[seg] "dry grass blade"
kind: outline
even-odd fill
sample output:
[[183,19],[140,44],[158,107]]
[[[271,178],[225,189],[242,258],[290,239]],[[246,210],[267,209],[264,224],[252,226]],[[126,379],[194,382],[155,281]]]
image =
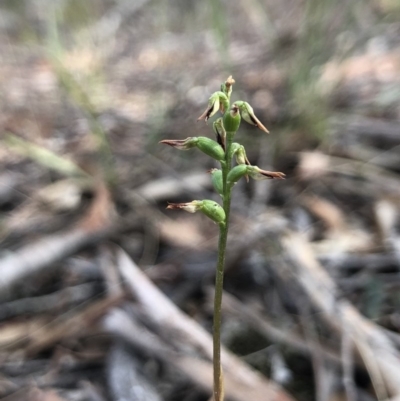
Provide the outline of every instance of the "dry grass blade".
[[89,180],[90,176],[73,162],[63,157],[59,156],[53,152],[43,147],[28,142],[8,132],[2,142],[12,150],[19,154],[29,158],[47,168],[57,171],[62,174],[68,176],[72,176],[83,177]]

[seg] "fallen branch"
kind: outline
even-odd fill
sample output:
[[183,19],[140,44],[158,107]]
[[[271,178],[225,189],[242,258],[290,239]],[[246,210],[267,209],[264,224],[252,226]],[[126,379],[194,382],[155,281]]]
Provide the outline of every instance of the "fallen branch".
[[29,276],[39,273],[56,262],[61,260],[75,253],[86,246],[95,242],[104,237],[111,231],[112,213],[112,204],[109,192],[105,186],[100,185],[92,204],[87,213],[75,227],[64,232],[47,237],[25,247],[7,256],[0,261],[0,299],[4,300],[9,297],[12,292],[12,286]]

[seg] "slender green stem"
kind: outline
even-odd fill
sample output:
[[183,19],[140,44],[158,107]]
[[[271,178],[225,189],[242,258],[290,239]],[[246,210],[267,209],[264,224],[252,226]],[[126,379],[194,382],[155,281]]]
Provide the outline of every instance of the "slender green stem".
[[231,195],[231,188],[227,183],[227,176],[231,168],[231,146],[235,132],[227,132],[226,137],[226,142],[225,163],[220,164],[222,168],[223,190],[223,206],[226,217],[225,224],[220,224],[220,229],[218,249],[218,257],[216,273],[215,287],[214,310],[213,339],[213,357],[214,379],[214,401],[223,401],[223,378],[221,362],[221,311],[223,288],[224,271],[226,250],[229,222]]

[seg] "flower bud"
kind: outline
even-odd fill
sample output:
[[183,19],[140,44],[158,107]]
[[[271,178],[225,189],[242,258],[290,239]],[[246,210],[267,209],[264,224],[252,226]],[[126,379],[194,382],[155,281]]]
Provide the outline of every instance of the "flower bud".
[[223,208],[216,202],[211,200],[202,200],[203,203],[201,208],[201,212],[214,221],[219,224],[224,224],[226,219],[225,212]]
[[232,92],[232,86],[235,82],[235,80],[231,77],[233,76],[229,76],[227,80],[221,86],[221,91],[226,94],[229,99],[230,97],[230,96]]
[[228,106],[229,102],[227,96],[222,92],[214,92],[209,99],[207,108],[204,112],[197,120],[201,120],[203,119],[207,122],[209,118],[213,116],[219,110],[221,110],[221,112],[225,112],[225,111]]
[[248,174],[247,169],[248,166],[243,164],[235,166],[228,174],[227,179],[228,184],[232,185],[233,184],[235,183],[241,178],[245,175]]
[[184,203],[170,203],[167,207],[167,209],[180,209],[192,213],[199,211],[201,212],[218,224],[225,224],[225,213],[223,208],[217,203],[211,200],[193,200],[195,201]]
[[221,146],[225,151],[226,136],[226,132],[223,126],[223,122],[222,118],[218,118],[213,124],[213,128],[216,136],[217,141]]
[[215,159],[219,161],[224,161],[225,159],[225,153],[222,147],[218,143],[211,139],[206,137],[197,137],[198,141],[197,141],[196,145],[202,152]]
[[240,123],[241,118],[240,117],[239,108],[234,104],[229,111],[225,112],[224,116],[223,117],[223,125],[226,131],[230,133],[234,133],[238,130]]
[[246,122],[259,128],[264,131],[264,132],[269,133],[269,132],[265,126],[261,123],[255,115],[254,112],[253,108],[251,107],[249,103],[242,101],[236,101],[233,106],[235,106],[235,105],[239,108],[241,116]]
[[211,173],[212,179],[212,183],[217,193],[222,197],[223,197],[223,186],[222,171],[219,169],[214,168],[209,171]]

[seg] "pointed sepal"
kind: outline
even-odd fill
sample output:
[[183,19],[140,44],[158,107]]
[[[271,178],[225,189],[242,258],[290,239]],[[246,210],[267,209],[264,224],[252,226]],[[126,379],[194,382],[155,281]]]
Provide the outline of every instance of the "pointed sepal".
[[183,140],[163,140],[159,142],[165,144],[180,150],[188,150],[193,148],[197,146],[198,138],[196,137],[189,137]]
[[281,172],[274,172],[263,170],[259,168],[256,166],[248,166],[248,172],[249,176],[255,180],[276,179],[285,179],[285,174]]

